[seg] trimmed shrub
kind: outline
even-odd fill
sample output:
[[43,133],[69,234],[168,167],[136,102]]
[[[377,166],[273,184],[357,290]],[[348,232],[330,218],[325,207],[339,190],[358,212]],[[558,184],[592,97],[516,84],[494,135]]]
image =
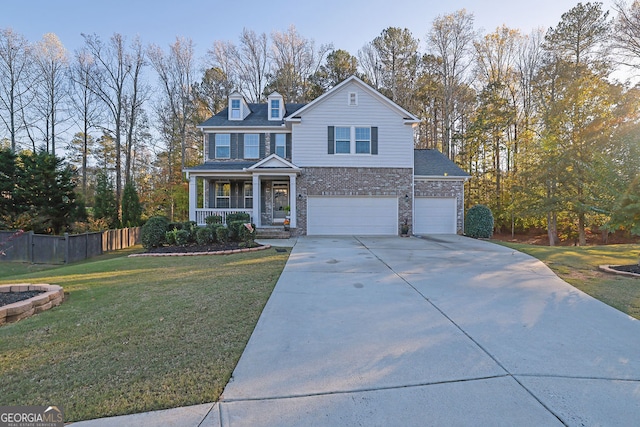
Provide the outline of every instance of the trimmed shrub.
[[151,248],[158,247],[165,243],[166,234],[169,222],[167,217],[157,216],[149,218],[141,230],[141,240],[144,248],[148,249]]
[[223,226],[219,226],[215,229],[216,239],[219,243],[224,243],[228,242],[229,238],[229,229]]
[[214,242],[214,229],[209,226],[204,227],[199,227],[196,232],[196,243],[199,245],[206,245],[210,244]]
[[205,222],[207,225],[222,224],[222,216],[218,215],[212,215],[205,218]]
[[183,229],[183,222],[170,222],[168,225],[168,230],[179,230]]
[[245,246],[252,246],[254,242],[256,235],[256,228],[255,224],[243,223],[241,227],[239,228],[238,232],[239,240],[245,244]]
[[227,215],[226,218],[226,223],[228,227],[232,222],[239,221],[243,221],[241,222],[246,223],[250,222],[250,215],[247,213],[237,212],[239,213],[232,213]]
[[190,241],[190,232],[187,230],[182,229],[184,230],[179,230],[175,231],[175,241],[176,245],[180,246],[184,246],[188,244]]
[[165,235],[165,240],[168,245],[175,245],[176,243],[176,231],[177,233],[178,229],[174,228],[171,230],[166,232]]
[[494,219],[491,211],[486,205],[475,205],[468,210],[465,219],[465,234],[470,237],[477,238],[489,238],[493,235]]
[[240,241],[241,239],[241,228],[244,228],[244,224],[248,222],[249,221],[236,220],[234,221],[233,221],[228,224],[229,234],[229,238],[232,240]]

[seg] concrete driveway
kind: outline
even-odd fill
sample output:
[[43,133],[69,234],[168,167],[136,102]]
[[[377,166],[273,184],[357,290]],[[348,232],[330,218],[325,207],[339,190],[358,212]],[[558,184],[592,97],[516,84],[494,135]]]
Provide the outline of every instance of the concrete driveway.
[[592,298],[557,278],[546,266],[531,257],[497,245],[453,235],[419,239],[376,237],[300,238],[221,399],[201,425],[244,426],[319,426],[532,425],[637,425],[640,419],[640,322]]

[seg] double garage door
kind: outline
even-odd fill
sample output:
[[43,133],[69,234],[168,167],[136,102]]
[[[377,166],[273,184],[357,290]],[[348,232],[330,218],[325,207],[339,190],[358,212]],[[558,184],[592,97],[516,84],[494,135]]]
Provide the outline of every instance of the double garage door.
[[307,235],[398,235],[398,197],[314,197],[310,196],[307,200]]
[[414,214],[414,234],[455,234],[457,231],[457,202],[456,198],[435,198],[419,197],[414,200],[415,205]]

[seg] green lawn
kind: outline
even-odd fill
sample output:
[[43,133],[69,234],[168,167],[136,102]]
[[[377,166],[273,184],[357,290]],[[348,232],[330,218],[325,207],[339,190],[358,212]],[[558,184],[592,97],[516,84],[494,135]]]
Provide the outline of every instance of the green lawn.
[[0,284],[25,282],[59,284],[70,294],[61,306],[25,320],[0,327],[0,393],[2,405],[62,405],[65,411],[65,421],[73,421],[216,401],[228,381],[289,255],[270,250],[223,256],[160,257],[131,258],[115,255],[71,265],[11,276],[18,268],[0,264]]
[[502,244],[538,258],[551,268],[558,276],[572,285],[590,295],[640,320],[640,278],[627,277],[608,274],[597,270],[598,265],[624,265],[637,263],[640,252],[640,245],[635,244],[576,247],[570,247],[560,246],[554,247],[530,245],[496,241],[495,243]]

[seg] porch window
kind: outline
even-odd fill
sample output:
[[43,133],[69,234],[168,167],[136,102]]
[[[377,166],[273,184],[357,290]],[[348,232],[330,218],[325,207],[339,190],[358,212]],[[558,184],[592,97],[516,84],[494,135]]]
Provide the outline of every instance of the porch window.
[[230,134],[215,134],[215,158],[220,159],[226,159],[230,158]]
[[260,139],[259,134],[244,134],[244,159],[255,159],[259,158],[259,147]]
[[244,185],[244,205],[245,209],[252,209],[253,207],[253,186],[251,182],[245,182]]
[[231,187],[229,182],[224,183],[216,183],[216,208],[230,208],[230,201]]
[[335,127],[335,154],[346,154],[350,153],[350,127]]
[[275,137],[275,154],[276,154],[282,158],[286,158],[286,135],[284,134],[276,134]]
[[355,127],[355,146],[357,154],[371,154],[371,128],[367,127]]

